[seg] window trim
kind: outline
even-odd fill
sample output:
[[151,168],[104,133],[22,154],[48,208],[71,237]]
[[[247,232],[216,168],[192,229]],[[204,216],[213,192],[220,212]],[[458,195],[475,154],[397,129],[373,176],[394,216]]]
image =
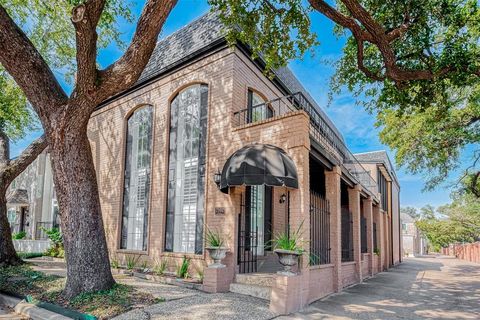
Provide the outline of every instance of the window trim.
[[[117,224],[116,246],[115,251],[118,253],[129,254],[150,255],[151,218],[152,216],[152,196],[154,181],[154,174],[153,166],[155,158],[155,141],[156,115],[157,109],[153,103],[141,103],[136,105],[125,113],[123,120],[121,153],[122,157],[121,160],[121,165],[119,191],[120,199],[118,207],[119,207],[116,226]],[[139,250],[125,249],[121,248],[122,227],[123,219],[123,209],[125,181],[126,158],[127,146],[126,148],[128,129],[128,119],[139,109],[148,106],[152,108],[152,130],[151,153],[151,161],[150,180],[148,205],[147,229],[146,246],[146,250]]]

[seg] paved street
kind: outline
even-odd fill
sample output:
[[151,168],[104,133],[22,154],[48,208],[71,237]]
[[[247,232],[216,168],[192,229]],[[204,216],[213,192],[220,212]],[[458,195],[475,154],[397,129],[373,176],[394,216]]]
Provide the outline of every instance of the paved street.
[[350,288],[339,294],[334,295],[313,304],[304,312],[279,319],[404,319],[412,320],[419,319],[480,319],[480,265],[467,262],[447,257],[408,258],[401,265],[386,272],[380,274],[362,284]]

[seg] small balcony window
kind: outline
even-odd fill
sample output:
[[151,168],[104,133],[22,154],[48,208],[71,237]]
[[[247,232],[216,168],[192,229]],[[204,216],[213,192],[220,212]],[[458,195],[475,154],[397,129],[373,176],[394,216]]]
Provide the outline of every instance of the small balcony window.
[[271,107],[267,104],[265,99],[255,92],[249,89],[248,94],[248,108],[247,123],[252,123],[264,120],[273,117],[274,112]]

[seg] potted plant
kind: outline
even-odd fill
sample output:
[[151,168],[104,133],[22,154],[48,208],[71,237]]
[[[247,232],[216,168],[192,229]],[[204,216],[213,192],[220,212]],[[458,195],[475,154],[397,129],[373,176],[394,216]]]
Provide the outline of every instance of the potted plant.
[[303,222],[296,231],[290,234],[287,232],[283,232],[277,233],[272,241],[273,245],[274,251],[278,256],[280,264],[284,266],[284,270],[278,273],[286,275],[295,275],[295,273],[291,271],[293,267],[298,264],[299,257],[305,252],[302,246],[301,235],[300,231],[303,224]]
[[206,248],[209,253],[210,257],[214,260],[213,264],[208,267],[211,268],[220,268],[225,266],[220,261],[225,258],[228,250],[224,245],[224,238],[219,232],[210,230],[207,226],[206,231]]

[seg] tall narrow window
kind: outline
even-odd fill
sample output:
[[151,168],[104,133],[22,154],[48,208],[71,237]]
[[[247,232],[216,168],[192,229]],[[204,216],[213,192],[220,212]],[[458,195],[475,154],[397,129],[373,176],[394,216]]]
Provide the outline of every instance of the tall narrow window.
[[169,165],[169,177],[165,249],[168,251],[201,254],[203,247],[203,226],[204,204],[206,144],[208,86],[199,84],[188,87],[180,92],[171,103],[170,130]]
[[149,106],[145,106],[136,110],[128,119],[127,132],[124,185],[121,246],[122,249],[146,251],[147,245],[148,211],[150,183],[151,163],[153,107]]
[[250,89],[248,92],[248,123],[251,123],[267,119],[273,117],[273,110],[267,105],[265,100],[259,95]]

